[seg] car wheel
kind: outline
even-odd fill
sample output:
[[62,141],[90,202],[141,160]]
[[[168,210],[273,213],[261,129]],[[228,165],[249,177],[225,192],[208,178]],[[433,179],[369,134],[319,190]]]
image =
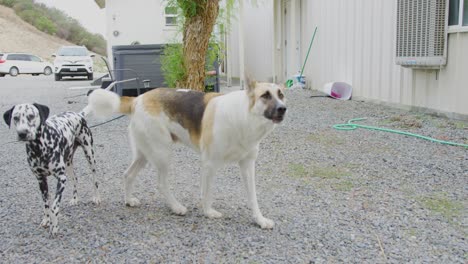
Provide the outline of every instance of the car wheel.
[[55,81],[60,81],[62,77],[60,74],[55,74]]
[[88,80],[93,80],[93,73],[89,74],[87,76]]
[[52,69],[49,67],[47,67],[45,68],[43,74],[48,76],[48,75],[52,74]]
[[19,73],[18,68],[14,67],[10,68],[9,74],[12,76],[17,76]]
[[4,77],[5,75],[6,74],[0,73],[0,77]]

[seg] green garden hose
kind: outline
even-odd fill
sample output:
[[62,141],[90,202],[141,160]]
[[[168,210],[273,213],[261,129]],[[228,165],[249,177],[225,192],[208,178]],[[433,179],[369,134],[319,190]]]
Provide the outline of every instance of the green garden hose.
[[352,122],[357,121],[366,120],[366,118],[356,118],[350,120],[345,124],[339,124],[333,125],[333,128],[339,130],[353,130],[358,128],[362,128],[372,130],[382,131],[387,132],[410,136],[435,142],[448,145],[457,146],[468,148],[468,144],[464,144],[453,142],[440,140],[429,137],[403,131],[396,130],[377,127],[357,124],[356,124]]

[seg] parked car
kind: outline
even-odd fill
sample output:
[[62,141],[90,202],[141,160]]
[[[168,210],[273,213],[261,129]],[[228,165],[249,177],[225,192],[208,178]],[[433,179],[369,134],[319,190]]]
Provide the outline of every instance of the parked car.
[[86,47],[82,46],[63,46],[55,53],[51,56],[55,57],[54,64],[55,80],[60,81],[64,76],[68,76],[72,77],[77,76],[85,76],[89,80],[93,80],[93,62],[92,57],[94,57],[94,54],[90,54]]
[[4,77],[7,73],[12,76],[16,76],[19,74],[28,74],[37,75],[41,74],[48,75],[52,74],[53,65],[39,57],[34,55],[23,53],[0,53],[0,77]]

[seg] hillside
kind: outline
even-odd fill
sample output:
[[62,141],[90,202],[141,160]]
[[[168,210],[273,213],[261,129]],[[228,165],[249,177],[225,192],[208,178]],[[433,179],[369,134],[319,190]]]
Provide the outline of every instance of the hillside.
[[31,25],[25,22],[15,14],[13,10],[9,8],[0,5],[0,52],[22,52],[31,53],[39,56],[48,61],[52,61],[51,54],[55,52],[61,45],[75,45],[71,43],[40,31]]

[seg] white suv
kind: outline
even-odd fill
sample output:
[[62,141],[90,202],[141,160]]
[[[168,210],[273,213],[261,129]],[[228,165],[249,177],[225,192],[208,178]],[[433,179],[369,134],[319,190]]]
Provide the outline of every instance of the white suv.
[[93,80],[93,62],[92,57],[94,57],[94,54],[90,54],[86,47],[82,46],[62,46],[56,53],[51,56],[55,57],[54,64],[55,80],[59,81],[65,76],[85,76],[89,80]]
[[43,60],[39,57],[34,55],[23,53],[0,53],[0,77],[4,77],[7,73],[12,76],[16,76],[19,74],[28,74],[37,75],[41,74],[50,75],[52,72],[52,64]]

